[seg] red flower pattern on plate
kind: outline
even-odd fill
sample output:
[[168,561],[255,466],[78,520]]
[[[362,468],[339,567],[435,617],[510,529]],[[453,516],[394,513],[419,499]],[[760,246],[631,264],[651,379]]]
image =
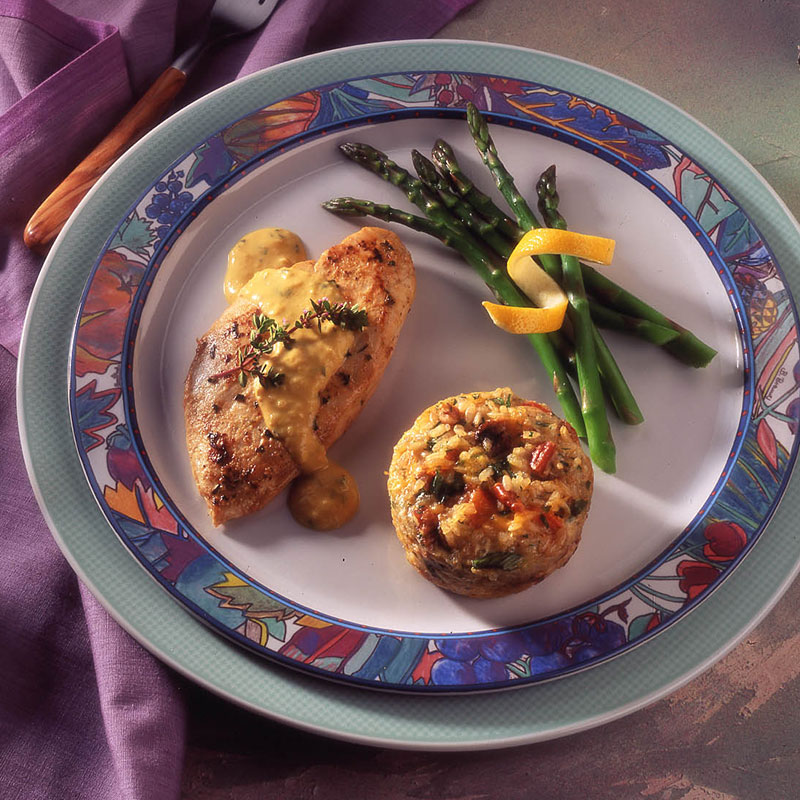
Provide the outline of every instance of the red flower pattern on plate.
[[711,522],[703,531],[707,542],[703,549],[703,555],[709,562],[690,560],[681,561],[677,567],[677,574],[680,578],[679,587],[691,601],[716,581],[722,569],[711,562],[727,562],[736,558],[743,550],[747,542],[747,537],[743,528],[736,523],[725,521]]

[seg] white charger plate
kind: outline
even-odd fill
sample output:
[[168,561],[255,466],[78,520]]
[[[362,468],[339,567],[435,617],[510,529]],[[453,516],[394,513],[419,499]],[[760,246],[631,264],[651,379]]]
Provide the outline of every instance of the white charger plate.
[[[666,519],[666,524],[662,525],[665,532],[653,536],[649,530],[647,537],[631,535],[626,539],[622,537],[622,547],[618,538],[615,556],[598,571],[590,559],[582,565],[578,559],[587,542],[596,535],[595,542],[603,543],[602,533],[594,534],[587,525],[586,539],[577,556],[567,569],[561,572],[569,577],[568,570],[577,564],[572,581],[565,578],[562,587],[555,586],[552,590],[536,598],[525,608],[514,603],[497,604],[497,607],[486,610],[486,606],[449,602],[447,598],[441,608],[441,616],[416,612],[412,608],[409,614],[397,615],[397,604],[370,603],[372,617],[358,617],[364,614],[361,604],[347,604],[346,592],[344,605],[330,609],[330,597],[341,598],[343,594],[326,590],[324,584],[320,601],[312,597],[316,601],[307,605],[314,610],[322,607],[322,614],[329,617],[341,617],[356,621],[362,628],[377,629],[380,632],[385,630],[422,630],[431,634],[430,641],[435,641],[437,634],[448,634],[457,631],[456,641],[462,641],[466,632],[479,630],[485,634],[487,627],[511,626],[565,610],[581,603],[585,603],[624,580],[663,551],[664,547],[675,539],[676,531],[679,532],[697,517],[697,496],[703,501],[713,490],[724,467],[732,439],[734,441],[739,422],[738,416],[730,413],[731,408],[741,408],[744,368],[747,366],[747,357],[740,363],[734,308],[726,297],[727,290],[711,271],[707,269],[708,258],[691,238],[685,236],[685,227],[677,223],[671,230],[668,221],[676,221],[667,215],[666,222],[662,213],[638,213],[655,199],[647,193],[653,191],[647,187],[642,191],[642,185],[605,162],[600,170],[594,168],[597,158],[575,148],[574,145],[559,141],[544,143],[540,169],[552,161],[557,161],[562,183],[563,202],[568,203],[569,185],[578,185],[574,206],[564,205],[574,229],[589,230],[598,219],[597,207],[602,206],[603,190],[618,177],[617,195],[627,198],[623,205],[632,219],[624,219],[621,225],[617,216],[616,227],[609,233],[607,227],[601,230],[608,235],[615,235],[621,241],[623,255],[629,244],[632,253],[642,252],[643,245],[661,244],[658,237],[665,236],[663,246],[652,248],[654,270],[641,285],[645,289],[654,284],[663,289],[657,303],[668,312],[675,308],[673,315],[682,318],[684,311],[692,311],[691,304],[687,304],[686,296],[674,293],[674,281],[668,270],[672,269],[672,259],[679,254],[682,265],[688,265],[689,272],[683,275],[711,275],[711,279],[703,283],[700,292],[692,293],[692,301],[698,303],[700,312],[698,326],[691,322],[697,331],[721,350],[715,367],[703,373],[704,382],[698,395],[695,374],[683,368],[673,372],[668,371],[674,366],[668,364],[665,367],[669,374],[668,391],[676,391],[666,406],[652,402],[651,394],[657,399],[660,393],[654,386],[655,381],[642,382],[645,395],[641,398],[645,412],[651,418],[648,406],[657,408],[657,418],[673,409],[687,396],[687,387],[681,384],[688,372],[692,378],[691,395],[696,401],[702,413],[693,436],[695,443],[699,434],[709,437],[699,450],[707,453],[700,459],[694,458],[691,474],[687,476],[682,470],[661,470],[658,464],[648,473],[631,454],[636,452],[636,445],[645,445],[651,450],[674,445],[668,438],[658,440],[660,426],[652,423],[630,432],[624,431],[622,439],[618,438],[621,453],[620,477],[611,479],[607,490],[603,485],[605,480],[598,481],[599,511],[593,509],[593,519],[596,519],[596,531],[607,531],[615,528],[613,514],[620,498],[627,498],[632,502],[639,517],[657,526]],[[164,287],[170,287],[170,276],[176,276],[171,285],[184,294],[184,302],[194,290],[204,297],[213,298],[214,287],[218,287],[221,279],[219,256],[230,246],[230,236],[234,242],[238,233],[251,228],[254,222],[263,220],[263,224],[285,224],[288,227],[299,227],[289,220],[295,219],[299,210],[306,207],[302,204],[313,188],[325,190],[324,195],[314,199],[327,199],[331,194],[356,194],[355,187],[364,186],[363,194],[380,199],[384,189],[376,180],[361,175],[354,168],[338,161],[330,138],[325,146],[319,142],[305,144],[303,149],[288,153],[283,159],[266,164],[247,181],[242,181],[229,191],[231,197],[236,197],[234,203],[228,203],[221,211],[213,204],[198,217],[197,222],[187,227],[176,246],[179,249],[186,241],[185,248],[201,245],[200,251],[207,252],[208,262],[198,264],[194,275],[203,277],[195,282],[186,284],[186,273],[181,271],[180,264],[187,263],[176,252],[162,260],[158,280],[165,281],[158,294],[160,298],[171,297]],[[280,99],[293,88],[296,94],[297,86],[291,84],[298,79],[297,69],[302,69],[304,80],[309,78],[309,67],[323,67],[319,74],[325,75],[325,83],[330,79],[325,69],[331,68],[332,63],[342,64],[342,72],[337,76],[343,80],[349,76],[351,85],[354,77],[360,77],[362,72],[347,72],[358,62],[357,58],[371,55],[376,62],[369,72],[390,74],[388,71],[395,71],[395,74],[437,69],[442,72],[468,72],[472,70],[465,64],[479,54],[483,60],[490,54],[498,69],[492,69],[493,74],[522,77],[533,83],[567,88],[576,94],[581,93],[581,78],[592,84],[605,84],[605,91],[613,95],[617,91],[620,102],[614,104],[607,100],[608,105],[624,110],[626,99],[636,105],[644,100],[653,107],[644,116],[627,111],[653,128],[659,110],[664,124],[674,123],[673,117],[681,124],[678,127],[687,126],[695,134],[705,134],[724,156],[732,157],[735,165],[742,162],[696,125],[665,104],[630,85],[567,61],[542,55],[498,46],[466,45],[464,43],[449,43],[442,50],[447,53],[447,59],[434,59],[429,44],[408,43],[381,52],[379,48],[357,48],[304,60],[270,71],[272,78],[284,71],[289,80],[281,84],[286,89],[282,92],[259,98],[262,105],[272,99]],[[158,421],[163,411],[174,414],[175,387],[164,381],[164,377],[176,374],[173,361],[180,362],[180,348],[174,352],[167,347],[153,360],[159,367],[155,369],[140,369],[135,381],[137,402],[139,398],[153,398],[161,393],[153,390],[164,387],[165,409],[156,404],[153,407],[137,407],[143,440],[149,455],[152,455],[157,474],[170,476],[167,488],[170,497],[181,497],[181,511],[191,507],[191,497],[179,494],[186,489],[186,481],[182,483],[174,477],[180,476],[180,464],[170,461],[177,450],[171,442],[161,449],[154,446],[161,438],[164,431],[181,427],[170,416],[171,423],[159,428]],[[481,287],[470,276],[465,279],[464,267],[442,255],[438,248],[427,251],[422,243],[409,239],[418,264],[431,265],[424,276],[419,297],[432,297],[435,291],[445,291],[449,299],[455,296],[461,305],[456,305],[451,318],[454,324],[463,319],[470,319],[466,331],[454,331],[457,340],[463,341],[463,335],[473,332],[482,320],[472,310],[476,301],[474,299]],[[180,308],[200,308],[209,322],[218,313],[212,298],[205,304],[182,302],[174,305],[176,313],[159,312],[159,307],[171,308],[172,302],[165,299],[152,306],[152,311],[146,306],[139,346],[143,344],[152,331],[154,341],[162,341],[164,333],[168,333],[167,341],[181,341],[183,334],[194,327],[194,337],[203,331],[202,319],[181,320]],[[424,383],[424,391],[432,393],[429,396],[420,399],[418,405],[410,393],[406,392],[406,406],[398,409],[398,414],[406,413],[408,419],[406,423],[399,423],[396,431],[384,432],[388,440],[399,432],[415,414],[417,410],[442,395],[472,387],[456,386],[454,381],[462,379],[463,371],[456,361],[451,375],[445,370],[438,376],[440,383],[431,383],[426,377],[430,372],[424,370],[425,364],[418,365],[415,358],[396,359],[384,383],[387,392],[391,393],[392,381],[408,383],[404,370],[423,368],[419,383]],[[254,571],[257,582],[264,582],[272,588],[277,573],[269,574],[269,559],[263,558],[263,547],[255,529],[249,534],[245,531],[229,540],[213,539],[213,532],[203,530],[202,518],[194,512],[189,513],[191,527],[201,529],[201,535],[211,538],[212,545],[218,549],[230,546],[230,541],[234,542],[233,549],[222,554],[237,565],[245,565],[248,570]],[[409,145],[424,148],[432,139],[431,132],[440,130],[439,123],[400,121],[386,123],[368,131],[380,138],[368,140],[394,152],[408,151]],[[529,177],[533,174],[532,166],[527,171],[521,142],[531,134],[500,129],[497,134],[501,152],[513,154],[506,159],[516,175]],[[292,163],[300,154],[306,163],[316,166],[311,177],[291,185],[288,192],[283,190],[279,199],[264,189],[284,182],[275,177],[280,176],[280,170],[289,168],[291,174]],[[425,326],[441,307],[441,303],[430,304],[417,314],[415,323],[414,314],[409,321],[408,353],[416,353],[414,338],[417,337],[417,342],[425,341],[427,332]],[[181,125],[188,118],[196,118],[204,103],[212,102],[222,94],[236,95],[237,91],[243,92],[243,102],[251,96],[248,87],[252,88],[252,84],[259,76],[229,86],[179,115],[172,121]],[[342,223],[329,217],[317,225],[310,241],[305,231],[301,231],[312,249],[320,250],[330,242],[331,238],[340,238]],[[494,348],[491,368],[480,376],[485,380],[506,375],[511,371],[520,372],[519,365],[533,362],[518,350],[512,352],[506,365],[496,359]],[[648,495],[652,495],[652,481],[661,473],[670,491],[659,496],[665,500],[654,513],[647,503]],[[609,669],[636,655],[638,650],[623,656],[579,676],[575,675],[547,686],[540,686],[537,691],[547,691],[551,686],[567,682],[571,684],[580,678],[583,679],[596,671]],[[630,364],[622,363],[626,371],[632,369],[631,375],[647,374],[646,366],[649,361],[637,363],[633,351],[625,351],[625,359],[631,358]],[[362,417],[358,424],[364,426],[357,440],[382,428],[375,416],[370,420],[369,411]],[[541,377],[524,375],[522,388],[515,380],[515,388],[529,389],[531,394],[541,396]],[[419,580],[404,566],[391,574],[405,594],[408,589],[402,582],[407,580]],[[448,120],[446,137],[460,145],[459,137],[463,137],[463,126]],[[633,261],[621,261],[624,274],[635,282],[642,277]],[[281,554],[288,563],[297,563],[297,555],[292,553],[291,547],[302,544],[294,541],[294,537],[282,537],[281,546],[289,539],[289,549]],[[385,531],[382,531],[379,523],[374,531],[367,525],[367,542],[386,542]],[[612,648],[615,652],[595,653],[584,661],[578,661],[572,667],[600,660],[630,647]],[[685,463],[685,452],[669,449],[665,463]],[[682,621],[674,627],[683,629],[683,626],[696,616],[714,596],[708,596],[708,591],[698,599],[703,601],[693,616]],[[434,592],[438,607],[445,597],[420,581],[421,601],[428,600],[424,592]],[[343,544],[346,547],[360,537],[346,535],[333,540],[339,553]],[[627,462],[629,475],[635,475],[621,493],[618,487],[620,478],[625,478],[626,457],[634,460]],[[673,564],[673,585],[682,581],[689,591],[693,585],[686,575],[679,576],[674,571],[677,565]],[[602,225],[614,226],[612,208],[606,207],[602,214]],[[364,567],[358,560],[361,547],[355,546],[345,557],[345,564],[349,555],[357,567]],[[607,619],[603,612],[607,609],[601,605],[580,611],[595,614],[598,619]],[[313,583],[314,575],[301,575],[296,592]],[[257,106],[240,106],[227,120],[235,119]],[[37,305],[42,289],[38,289],[26,331],[26,342],[32,341],[27,334],[33,316],[33,308]],[[142,154],[151,145],[159,132],[138,147],[136,153]],[[91,199],[84,207],[69,230],[72,233],[76,223],[79,223],[82,215],[86,219],[86,208],[91,208]],[[709,164],[709,157],[717,155],[715,150],[696,156],[706,166]],[[490,325],[480,331],[480,339],[496,336]],[[734,581],[739,572],[752,560],[752,556],[736,572],[731,571],[725,582]],[[554,735],[566,731],[570,725],[560,725],[543,735]],[[688,598],[695,602],[687,603],[684,598],[677,597],[679,608],[697,605],[696,598]],[[205,140],[212,141],[214,138],[207,133],[215,133],[218,128],[204,127]],[[647,649],[657,647],[666,632],[647,644]],[[630,629],[631,615],[614,623],[620,628],[624,622]],[[366,558],[374,564],[379,551],[368,552]],[[698,264],[699,252],[705,263],[705,269],[692,270]],[[292,586],[278,588],[280,594],[292,595]],[[341,580],[352,581],[352,575],[345,570],[340,574]],[[763,191],[765,187],[756,181],[750,192]],[[455,741],[436,741],[436,746],[453,746]],[[796,231],[787,217],[787,231],[796,236]],[[285,525],[288,522],[277,517],[270,525]],[[124,172],[124,166],[130,163],[130,155],[116,169]],[[604,548],[601,545],[590,555],[602,556]],[[543,677],[541,673],[520,677],[534,680]],[[195,135],[192,145],[204,140],[204,135]],[[62,237],[57,251],[63,252],[66,237]],[[740,559],[724,559],[726,568]],[[649,228],[646,220],[657,219],[659,223]],[[670,134],[670,141],[680,143],[683,139]],[[620,567],[616,562],[621,557],[630,559]],[[165,167],[147,174],[157,176],[163,172]],[[378,491],[369,491],[370,500],[378,496]],[[529,738],[530,736],[541,738],[542,732],[524,735]],[[235,209],[247,209],[245,214],[238,216]],[[211,224],[202,224],[205,215],[212,221]],[[383,562],[391,565],[391,556],[385,556]],[[583,725],[590,716],[572,724]],[[763,523],[771,510],[760,516]],[[316,84],[306,82],[304,91]],[[359,131],[359,138],[367,138],[364,131]],[[613,605],[610,598],[606,598],[607,608]],[[170,258],[179,266],[170,268]],[[328,731],[348,736],[346,731]],[[376,442],[379,451],[386,443]],[[540,150],[538,139],[536,150],[538,160]],[[324,173],[324,180],[318,181],[315,178]],[[108,243],[113,252],[114,237]],[[679,409],[676,418],[685,419]],[[169,128],[170,122],[159,131],[164,132]],[[480,71],[488,71],[484,61]],[[745,173],[752,183],[753,173]],[[188,238],[193,229],[200,232]],[[796,361],[796,353],[793,349],[791,358]],[[458,146],[460,151],[468,152],[467,148]],[[507,380],[498,380],[497,384],[511,382]],[[623,440],[630,434],[630,444]],[[423,681],[422,686],[436,685]],[[617,714],[624,704],[615,707]],[[21,376],[25,375],[24,365],[21,367]],[[415,593],[417,586],[412,586],[410,592]],[[455,737],[465,743],[461,734]],[[74,558],[74,550],[66,548]],[[640,634],[649,634],[650,631],[641,630]],[[435,652],[429,645],[426,652]],[[23,417],[21,429],[26,430]],[[676,510],[671,507],[685,503]],[[24,391],[21,379],[19,391]],[[379,593],[370,599],[380,599]],[[226,206],[234,209],[225,213]],[[784,399],[785,406],[792,397]],[[772,203],[776,201],[766,192]],[[526,76],[535,75],[536,81]],[[378,396],[372,401],[377,406]],[[655,436],[657,438],[648,440],[647,436]],[[364,476],[368,483],[371,475]],[[387,196],[386,199],[394,199],[394,195]],[[780,486],[777,488],[776,495],[780,494]],[[637,643],[626,639],[627,644]],[[349,57],[357,59],[348,63]],[[96,193],[105,189],[106,183]],[[144,637],[152,647],[149,637]],[[615,574],[615,567],[622,571]],[[715,177],[718,173],[709,169]],[[271,88],[276,88],[274,83],[270,83]],[[596,100],[600,95],[591,95]],[[669,291],[673,290],[673,295],[670,298]],[[700,152],[695,148],[692,154]],[[435,330],[441,336],[441,329]],[[597,583],[590,583],[596,577]],[[134,357],[132,366],[137,364]],[[650,431],[647,435],[640,431]],[[363,540],[363,530],[359,534]],[[651,616],[653,606],[649,606]],[[553,674],[561,674],[557,669]],[[497,740],[490,735],[489,740]],[[740,191],[736,196],[743,197]],[[720,414],[718,408],[725,410]],[[213,217],[209,212],[214,209]],[[638,388],[632,379],[636,391]],[[525,658],[519,664],[524,665]],[[113,175],[106,180],[113,180]],[[181,335],[174,335],[177,330]],[[363,583],[358,588],[365,588]],[[303,724],[301,720],[294,721]]]

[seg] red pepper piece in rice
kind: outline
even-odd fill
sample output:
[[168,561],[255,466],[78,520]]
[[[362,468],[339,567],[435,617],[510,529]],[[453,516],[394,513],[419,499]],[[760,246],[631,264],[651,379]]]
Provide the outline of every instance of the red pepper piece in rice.
[[507,490],[503,487],[502,483],[496,482],[491,487],[491,491],[502,504],[514,512],[523,512],[528,509],[525,505],[514,493]]
[[555,442],[551,441],[546,441],[537,445],[531,454],[530,465],[533,476],[537,478],[543,478],[557,449]]
[[477,486],[472,491],[470,495],[469,500],[475,511],[472,520],[473,525],[479,527],[486,523],[498,509],[497,501],[486,489],[481,486]]

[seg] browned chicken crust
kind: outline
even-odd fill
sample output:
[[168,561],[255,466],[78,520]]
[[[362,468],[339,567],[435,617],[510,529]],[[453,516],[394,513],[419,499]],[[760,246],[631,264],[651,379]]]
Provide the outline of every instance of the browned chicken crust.
[[[207,505],[214,526],[262,509],[300,473],[297,465],[281,441],[266,434],[260,409],[243,393],[236,379],[208,380],[234,364],[239,348],[248,342],[256,306],[251,300],[238,298],[199,340],[185,383],[184,402],[187,448],[196,484]],[[411,255],[394,232],[367,226],[324,252],[313,267],[315,272],[336,283],[345,300],[366,310],[368,325],[358,333],[348,353],[320,395],[320,407],[315,420],[317,437],[328,448],[346,431],[375,389],[393,351],[415,294],[415,275]]]

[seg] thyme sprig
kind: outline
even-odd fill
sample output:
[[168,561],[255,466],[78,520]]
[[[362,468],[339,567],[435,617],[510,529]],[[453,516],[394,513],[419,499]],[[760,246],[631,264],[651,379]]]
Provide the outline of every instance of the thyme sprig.
[[310,299],[311,308],[304,311],[291,326],[280,325],[276,320],[261,313],[254,314],[252,318],[253,327],[250,333],[249,343],[238,350],[236,366],[211,376],[208,380],[213,383],[222,378],[235,376],[242,387],[246,387],[249,377],[257,379],[263,388],[267,388],[282,385],[285,376],[268,363],[262,363],[261,359],[271,354],[280,343],[287,349],[294,345],[293,335],[297,330],[310,329],[316,325],[321,333],[323,322],[330,322],[335,326],[344,330],[359,331],[368,325],[366,311],[353,304],[341,302],[332,303],[327,297],[316,300]]

